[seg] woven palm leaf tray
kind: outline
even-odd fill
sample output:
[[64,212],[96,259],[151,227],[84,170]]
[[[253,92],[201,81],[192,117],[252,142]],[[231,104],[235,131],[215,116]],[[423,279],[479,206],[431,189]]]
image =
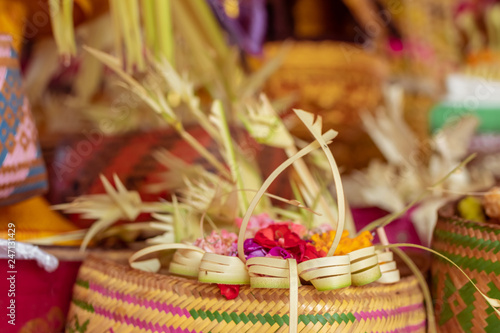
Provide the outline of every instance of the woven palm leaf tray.
[[[465,272],[487,296],[494,298],[500,298],[500,225],[470,221],[457,216],[455,211],[456,203],[450,203],[440,209],[438,219],[433,238],[433,249],[442,253],[459,265]],[[456,269],[447,262],[434,256],[432,264],[433,288],[433,297],[435,301],[436,323],[443,332],[500,332],[500,319],[480,294],[472,286],[464,275],[457,273]]]
[[[289,292],[285,289],[258,289],[243,285],[237,298],[229,301],[224,298],[215,284],[204,284],[184,278],[143,272],[115,262],[90,255],[81,267],[74,290],[72,303],[68,317],[68,332],[256,332],[288,332]],[[415,277],[407,277],[394,284],[389,285],[374,283],[366,286],[319,292],[311,285],[299,287],[298,331],[303,332],[425,332],[426,317],[422,293]]]

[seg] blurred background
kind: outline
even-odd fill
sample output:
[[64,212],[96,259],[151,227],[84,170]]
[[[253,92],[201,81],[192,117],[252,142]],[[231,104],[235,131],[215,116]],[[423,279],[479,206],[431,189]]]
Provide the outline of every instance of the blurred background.
[[[33,123],[27,135],[41,154],[35,153],[39,174],[30,180],[7,181],[13,167],[0,169],[0,222],[6,225],[12,220],[18,221],[18,241],[30,240],[89,227],[92,222],[76,214],[64,215],[52,211],[49,206],[66,203],[79,196],[105,192],[99,174],[111,179],[115,173],[129,191],[138,191],[143,201],[172,198],[168,186],[151,190],[167,167],[154,154],[162,148],[188,163],[208,164],[175,131],[181,126],[219,159],[217,146],[192,110],[208,114],[213,99],[220,99],[227,113],[233,135],[266,177],[287,157],[281,149],[260,145],[240,130],[243,126],[239,116],[246,103],[253,103],[261,92],[266,94],[283,122],[301,145],[311,140],[309,132],[296,118],[291,109],[298,108],[323,116],[324,129],[332,128],[340,133],[331,147],[342,173],[353,220],[358,229],[381,216],[400,211],[471,153],[478,153],[470,168],[441,185],[428,200],[414,206],[387,229],[390,241],[429,245],[438,207],[464,193],[492,187],[500,174],[500,5],[496,0],[229,0],[18,0],[0,0],[0,35],[0,54],[3,66],[17,66],[0,101],[0,130],[0,163],[5,152],[14,153],[8,125],[15,117],[20,123],[29,112]],[[125,74],[147,87],[147,93],[161,91],[177,116],[173,122],[166,121],[137,95],[143,92],[124,78]],[[297,176],[290,171],[277,181],[268,191],[284,197],[293,197],[288,178]],[[169,89],[150,80],[165,61],[172,72],[167,73],[178,89]],[[8,186],[32,190],[8,202]],[[99,243],[112,248],[123,245],[124,240],[118,237]],[[28,104],[6,105],[12,93]],[[416,256],[423,271],[429,270],[429,260]],[[147,221],[151,215],[139,214],[136,221]]]

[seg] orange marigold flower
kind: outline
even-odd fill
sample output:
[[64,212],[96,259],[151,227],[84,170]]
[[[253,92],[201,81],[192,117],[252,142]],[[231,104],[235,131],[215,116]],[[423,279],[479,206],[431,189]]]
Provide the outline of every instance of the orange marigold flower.
[[[341,239],[337,248],[334,255],[344,255],[349,253],[355,250],[371,246],[372,244],[373,237],[370,232],[366,231],[362,232],[361,234],[354,238],[350,238],[348,231],[344,230]],[[311,236],[311,240],[314,245],[318,251],[328,252],[333,242],[336,232],[334,231],[330,231],[325,233],[319,234],[315,234]]]

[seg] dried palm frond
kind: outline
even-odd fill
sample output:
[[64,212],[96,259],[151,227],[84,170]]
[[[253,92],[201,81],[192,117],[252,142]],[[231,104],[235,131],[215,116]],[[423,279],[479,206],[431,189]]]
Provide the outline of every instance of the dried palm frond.
[[139,195],[136,191],[128,191],[115,173],[113,177],[116,188],[116,190],[111,184],[103,175],[99,176],[107,194],[86,195],[79,197],[70,203],[52,206],[53,209],[62,210],[70,214],[82,214],[82,219],[93,219],[97,220],[89,229],[84,238],[80,249],[83,251],[87,246],[91,239],[98,233],[106,229],[119,220],[134,221],[141,212],[164,212],[166,209],[166,203],[143,203]]
[[[362,118],[366,130],[387,159],[388,163],[372,161],[365,170],[353,172],[345,181],[349,200],[357,206],[376,206],[393,213],[400,211],[406,206],[419,198],[420,205],[413,211],[412,218],[421,240],[426,242],[430,239],[433,226],[436,220],[436,210],[444,198],[449,200],[455,198],[448,191],[471,191],[491,186],[494,180],[492,174],[477,167],[462,168],[459,172],[449,173],[465,156],[471,139],[478,124],[477,118],[469,116],[447,125],[429,139],[427,155],[424,159],[417,140],[403,119],[402,94],[400,88],[392,86],[385,90],[386,108],[379,109],[375,116],[363,113]],[[419,196],[425,192],[425,200]],[[432,192],[427,190],[432,187]]]
[[179,190],[181,197],[181,202],[190,207],[200,215],[204,213],[210,216],[226,221],[233,221],[238,215],[238,191],[235,191],[235,186],[218,178],[212,179],[204,179],[192,180],[184,177],[185,187]]
[[134,93],[156,112],[162,116],[170,126],[172,126],[185,141],[189,144],[201,155],[209,162],[226,178],[231,178],[225,167],[202,145],[190,134],[184,129],[176,114],[173,111],[168,101],[161,88],[162,81],[157,80],[158,76],[153,75],[149,76],[153,79],[140,83],[131,76],[121,69],[118,59],[100,51],[87,47],[83,47],[89,52],[109,67],[124,80],[124,82],[128,87]]
[[365,129],[389,162],[398,165],[407,164],[411,162],[413,153],[419,149],[419,141],[404,120],[403,116],[402,99],[403,92],[401,88],[395,85],[386,88],[385,92],[387,107],[383,108],[379,108],[374,116],[367,112],[364,113],[361,118],[363,122]]
[[267,145],[280,148],[288,148],[294,145],[294,139],[281,120],[273,108],[267,97],[264,94],[260,94],[260,103],[255,105],[250,105],[241,113],[240,118],[243,124],[253,138],[258,142]]
[[168,169],[168,171],[155,174],[161,179],[153,184],[147,186],[147,190],[154,193],[165,191],[177,190],[185,186],[184,178],[193,180],[204,179],[211,179],[216,176],[208,172],[200,165],[187,163],[180,158],[176,156],[164,149],[159,150],[154,152],[153,155],[158,162]]

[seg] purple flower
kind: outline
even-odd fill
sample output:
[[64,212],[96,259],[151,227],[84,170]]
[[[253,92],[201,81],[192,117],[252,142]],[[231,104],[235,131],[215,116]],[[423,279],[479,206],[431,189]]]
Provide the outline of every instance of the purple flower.
[[267,256],[280,257],[281,257],[284,259],[292,258],[292,255],[286,250],[281,247],[273,247],[273,248],[269,250],[269,252]]
[[224,29],[227,30],[233,41],[237,43],[240,48],[249,53],[254,54],[260,54],[262,50],[262,45],[265,38],[267,25],[267,21],[266,0],[238,1],[239,12],[237,18],[229,17],[224,9],[223,2],[219,0],[208,0],[208,1]]
[[244,242],[244,252],[247,259],[249,259],[253,257],[265,257],[267,253],[265,249],[260,245],[256,243],[253,239],[246,239]]

